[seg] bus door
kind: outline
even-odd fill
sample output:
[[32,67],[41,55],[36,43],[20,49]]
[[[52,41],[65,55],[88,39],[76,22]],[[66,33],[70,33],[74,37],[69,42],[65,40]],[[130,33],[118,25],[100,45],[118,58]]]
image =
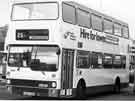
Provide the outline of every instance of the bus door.
[[72,96],[72,92],[73,78],[73,71],[74,57],[74,51],[69,49],[63,49],[62,58],[62,62],[61,77],[61,86],[62,90],[61,95],[64,96]]

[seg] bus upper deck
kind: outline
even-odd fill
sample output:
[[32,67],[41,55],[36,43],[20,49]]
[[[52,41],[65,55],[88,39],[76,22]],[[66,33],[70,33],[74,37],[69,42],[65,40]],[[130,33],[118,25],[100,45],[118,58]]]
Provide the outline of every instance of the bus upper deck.
[[[88,45],[92,47],[89,48],[96,49],[91,51],[93,51],[97,50],[101,51],[102,50],[106,47],[111,47],[106,49],[106,52],[110,52],[108,51],[107,50],[112,50],[111,52],[115,54],[116,53],[127,54],[128,50],[128,46],[130,42],[130,40],[128,24],[122,21],[118,20],[106,15],[79,4],[71,1],[47,1],[41,0],[37,2],[28,0],[20,2],[22,1],[20,1],[14,2],[12,8],[11,21],[9,31],[9,33],[7,37],[7,45],[8,43],[15,44],[13,43],[19,44],[23,41],[24,44],[35,43],[35,40],[37,43],[41,43],[45,44],[45,42],[54,43],[59,43],[62,47],[73,48],[87,49],[88,51]],[[94,44],[98,44],[96,48]],[[101,49],[100,46],[104,46]],[[79,47],[83,45],[84,43],[83,47]],[[114,51],[116,50],[121,50],[119,51]],[[122,43],[125,42],[125,44]],[[9,34],[12,33],[14,34]]]

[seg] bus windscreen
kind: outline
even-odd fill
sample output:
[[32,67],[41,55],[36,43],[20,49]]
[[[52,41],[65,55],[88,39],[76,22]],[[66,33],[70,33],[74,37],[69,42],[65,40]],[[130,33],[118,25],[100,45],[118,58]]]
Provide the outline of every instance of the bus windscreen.
[[35,70],[42,71],[55,71],[57,70],[58,60],[58,56],[57,52],[59,48],[57,47],[41,46],[32,46],[28,45],[30,46],[10,46],[10,52],[8,58],[8,65],[12,67],[18,67],[23,68],[32,67],[30,66],[32,61],[34,60],[38,60],[39,62],[38,66],[36,67],[37,69]]

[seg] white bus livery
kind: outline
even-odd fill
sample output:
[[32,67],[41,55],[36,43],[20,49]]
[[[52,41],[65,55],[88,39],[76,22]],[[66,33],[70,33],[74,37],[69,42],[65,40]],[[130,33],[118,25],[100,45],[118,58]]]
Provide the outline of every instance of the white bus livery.
[[55,1],[49,0],[22,0],[22,2],[20,0],[13,2],[11,15],[11,19],[7,36],[6,41],[6,48],[8,52],[7,61],[7,69],[6,73],[7,83],[8,88],[11,93],[16,94],[32,96],[38,96],[61,97],[75,97],[73,96],[83,97],[87,94],[101,92],[110,90],[114,90],[116,92],[120,92],[120,89],[127,86],[129,81],[129,75],[128,71],[129,65],[129,56],[128,47],[130,42],[128,24],[103,14],[91,9],[72,1],[65,1],[59,0]]

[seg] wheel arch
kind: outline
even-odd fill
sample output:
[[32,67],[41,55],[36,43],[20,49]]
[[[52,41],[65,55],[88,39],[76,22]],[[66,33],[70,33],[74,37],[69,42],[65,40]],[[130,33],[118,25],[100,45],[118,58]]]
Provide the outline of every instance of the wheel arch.
[[76,89],[79,84],[80,84],[84,86],[85,87],[86,87],[86,83],[84,79],[82,78],[80,78],[77,83]]
[[114,77],[113,84],[115,85],[117,83],[121,83],[120,76],[119,77],[118,75]]

